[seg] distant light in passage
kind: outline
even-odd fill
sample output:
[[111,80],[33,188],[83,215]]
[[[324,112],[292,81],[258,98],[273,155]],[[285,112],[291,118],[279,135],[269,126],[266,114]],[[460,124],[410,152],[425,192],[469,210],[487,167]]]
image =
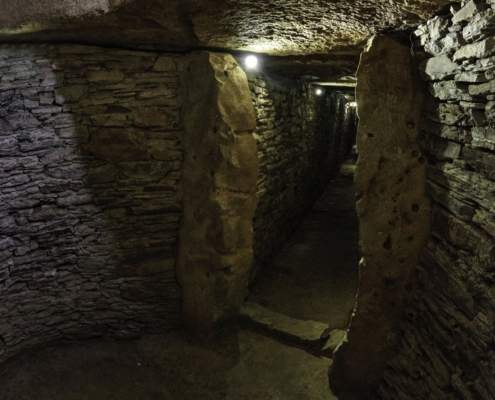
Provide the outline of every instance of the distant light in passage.
[[350,102],[349,101],[348,106],[353,108],[357,107],[357,102],[353,101],[355,102]]
[[259,65],[259,61],[257,56],[253,55],[249,55],[245,57],[244,63],[247,69],[252,70],[257,70]]
[[315,90],[315,94],[318,96],[322,96],[323,94],[323,89],[321,88],[316,88]]

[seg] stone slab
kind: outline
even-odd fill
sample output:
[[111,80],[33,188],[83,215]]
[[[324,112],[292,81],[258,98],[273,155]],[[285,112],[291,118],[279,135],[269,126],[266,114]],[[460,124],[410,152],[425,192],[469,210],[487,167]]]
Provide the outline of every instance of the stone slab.
[[290,340],[295,341],[303,345],[312,345],[316,343],[324,343],[329,338],[328,325],[324,323],[316,321],[295,319],[268,309],[255,303],[246,302],[241,309],[240,316],[265,329],[285,337]]

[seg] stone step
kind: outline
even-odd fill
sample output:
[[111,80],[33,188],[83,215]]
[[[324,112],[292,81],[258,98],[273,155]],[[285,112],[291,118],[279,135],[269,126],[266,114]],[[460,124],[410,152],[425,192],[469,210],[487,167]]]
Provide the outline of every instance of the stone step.
[[256,303],[246,302],[241,309],[240,316],[241,322],[264,333],[282,341],[290,345],[301,348],[315,355],[320,356],[331,357],[336,348],[342,343],[346,336],[346,331],[337,329],[331,331],[326,324],[316,321],[295,319],[268,309]]

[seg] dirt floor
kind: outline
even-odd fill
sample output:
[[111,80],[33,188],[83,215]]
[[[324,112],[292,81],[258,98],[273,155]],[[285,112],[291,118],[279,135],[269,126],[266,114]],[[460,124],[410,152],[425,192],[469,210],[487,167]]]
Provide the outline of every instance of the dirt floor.
[[[327,372],[331,362],[330,358],[319,357],[299,348],[252,330],[232,328],[217,341],[205,347],[194,341],[188,341],[181,331],[159,336],[149,336],[133,341],[113,341],[105,340],[59,345],[27,353],[0,366],[0,400],[249,400],[335,400],[329,389]],[[285,248],[275,259],[272,266],[261,273],[250,300],[293,318],[329,323],[331,328],[346,328],[353,306],[357,283],[357,229],[352,178],[341,175],[330,182],[328,189],[301,225]]]
[[265,307],[298,319],[308,319],[328,323],[331,329],[346,329],[353,309],[358,283],[358,224],[356,214],[352,168],[348,169],[331,181],[322,197],[316,203],[312,211],[308,214],[282,251],[276,256],[271,264],[259,272],[258,277],[253,286],[250,301],[259,303]]
[[327,372],[329,365],[329,359],[315,357],[302,350],[284,345],[264,336],[248,331],[241,331],[211,348],[205,348],[186,340],[180,331],[162,336],[149,336],[136,341],[95,341],[54,347],[27,354],[3,365],[0,371],[0,399],[5,400],[224,400],[334,400],[329,390]]

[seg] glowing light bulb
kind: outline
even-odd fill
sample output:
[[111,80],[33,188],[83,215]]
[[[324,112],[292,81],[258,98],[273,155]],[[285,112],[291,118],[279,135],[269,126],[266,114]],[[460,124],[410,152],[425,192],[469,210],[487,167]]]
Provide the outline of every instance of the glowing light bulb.
[[323,89],[321,88],[316,88],[315,93],[317,96],[322,96],[323,92]]
[[244,63],[247,69],[251,70],[255,70],[258,68],[259,62],[258,57],[254,55],[249,55],[245,58]]
[[353,101],[355,102],[352,102],[348,103],[349,107],[354,107],[352,108],[357,107],[357,102]]

